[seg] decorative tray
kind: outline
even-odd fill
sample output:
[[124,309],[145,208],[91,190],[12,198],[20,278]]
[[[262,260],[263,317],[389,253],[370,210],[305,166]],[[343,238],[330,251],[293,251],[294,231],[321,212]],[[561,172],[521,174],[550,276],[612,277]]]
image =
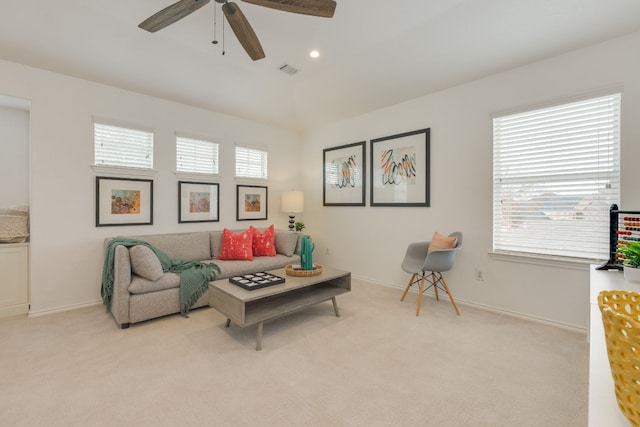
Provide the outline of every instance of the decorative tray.
[[260,272],[256,273],[248,274],[236,276],[229,278],[229,282],[248,290],[253,290],[284,283],[285,282],[285,278],[264,272]]
[[304,277],[309,276],[314,276],[322,274],[322,266],[318,264],[314,264],[314,270],[303,270],[300,265],[287,265],[285,269],[286,274],[292,276]]

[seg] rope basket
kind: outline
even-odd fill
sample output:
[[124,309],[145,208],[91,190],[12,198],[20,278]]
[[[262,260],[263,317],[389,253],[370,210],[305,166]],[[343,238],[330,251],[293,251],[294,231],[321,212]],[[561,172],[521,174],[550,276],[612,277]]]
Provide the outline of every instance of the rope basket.
[[306,277],[320,275],[322,272],[322,266],[318,264],[315,264],[315,268],[312,270],[304,270],[294,269],[292,265],[287,265],[285,269],[286,274],[290,276],[302,277]]
[[619,408],[633,426],[640,427],[640,293],[617,291],[602,291],[598,296],[598,304],[602,315],[609,361],[615,388],[615,394]]

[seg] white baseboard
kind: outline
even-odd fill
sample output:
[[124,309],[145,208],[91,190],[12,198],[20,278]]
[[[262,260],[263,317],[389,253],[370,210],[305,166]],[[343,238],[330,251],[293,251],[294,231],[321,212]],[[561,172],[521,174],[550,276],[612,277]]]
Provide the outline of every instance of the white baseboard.
[[19,305],[14,305],[0,308],[0,318],[11,317],[22,315],[26,315],[29,309],[28,304],[17,304]]
[[94,306],[102,304],[102,300],[95,300],[95,301],[65,306],[52,309],[33,311],[33,310],[28,313],[28,318],[33,318],[47,315],[69,311],[78,309],[88,307]]
[[[455,298],[456,303],[463,305],[474,307],[504,315],[556,327],[567,330],[584,334],[587,335],[587,328],[582,327],[561,322],[554,320],[517,312],[461,299]],[[378,285],[398,289],[403,291],[406,285],[400,285],[393,283],[383,282],[360,276],[353,275],[354,278]],[[432,292],[428,292],[424,295],[435,298],[435,296]],[[417,294],[417,289],[413,286],[409,291]],[[442,298],[448,299],[448,295],[444,294]]]
[[[517,312],[496,307],[456,298],[456,302],[463,305],[474,307],[517,318],[560,328],[580,333],[587,334],[587,328],[577,326],[561,322],[554,320]],[[43,316],[102,304],[102,299],[89,302],[61,307],[53,309],[34,311],[28,313],[29,318]],[[353,278],[377,285],[398,289],[402,291],[406,285],[402,285],[374,280],[370,278],[356,275],[352,275]],[[436,297],[432,292],[425,294],[430,297]],[[409,292],[417,293],[416,289],[412,287]],[[446,294],[442,297],[448,299]]]

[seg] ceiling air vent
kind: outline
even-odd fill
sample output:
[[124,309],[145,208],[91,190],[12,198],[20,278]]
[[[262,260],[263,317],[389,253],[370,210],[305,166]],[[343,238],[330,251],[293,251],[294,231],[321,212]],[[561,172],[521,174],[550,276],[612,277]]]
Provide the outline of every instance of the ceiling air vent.
[[295,75],[299,70],[296,68],[287,64],[285,64],[281,66],[278,69],[285,73],[291,75]]

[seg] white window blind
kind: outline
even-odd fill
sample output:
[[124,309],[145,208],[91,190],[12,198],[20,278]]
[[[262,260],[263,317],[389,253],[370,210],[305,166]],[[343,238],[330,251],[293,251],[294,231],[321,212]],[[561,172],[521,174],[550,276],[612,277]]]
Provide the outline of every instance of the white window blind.
[[619,128],[621,95],[619,93],[526,112],[494,118],[494,166],[493,170],[494,188],[494,252],[511,253],[523,255],[580,258],[592,260],[608,259],[609,251],[609,206],[619,202],[620,188]]
[[267,152],[262,150],[237,146],[235,147],[235,165],[236,177],[253,178],[267,179]]
[[153,169],[153,133],[143,130],[119,127],[117,126],[94,122],[94,156],[95,165]]
[[189,172],[207,174],[218,174],[218,156],[219,148],[218,144],[211,141],[189,138],[190,137],[176,136],[176,170],[180,172]]

